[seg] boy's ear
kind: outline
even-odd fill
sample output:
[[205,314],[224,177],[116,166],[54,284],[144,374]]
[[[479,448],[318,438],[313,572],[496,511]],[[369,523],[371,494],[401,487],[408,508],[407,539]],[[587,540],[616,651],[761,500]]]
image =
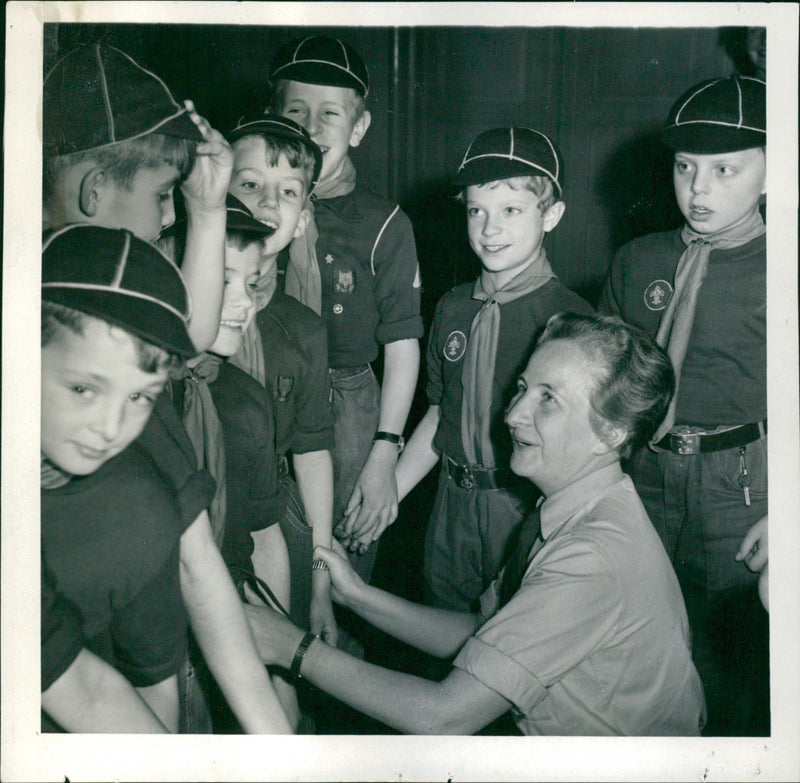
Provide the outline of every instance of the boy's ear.
[[350,137],[349,146],[354,147],[358,146],[369,128],[371,121],[371,114],[366,109],[356,122]]
[[94,217],[98,211],[99,205],[103,197],[105,186],[107,179],[107,175],[103,168],[99,167],[93,167],[84,175],[80,183],[79,202],[81,212],[88,217]]
[[301,212],[295,229],[293,234],[293,238],[297,238],[304,235],[307,229],[311,216],[310,211],[305,207]]
[[543,216],[543,230],[546,232],[550,232],[557,226],[564,214],[566,207],[565,203],[562,201],[558,201],[550,206]]

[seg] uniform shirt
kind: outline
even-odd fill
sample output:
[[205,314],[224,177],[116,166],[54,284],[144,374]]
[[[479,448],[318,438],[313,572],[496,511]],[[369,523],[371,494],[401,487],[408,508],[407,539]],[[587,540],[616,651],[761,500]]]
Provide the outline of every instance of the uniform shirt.
[[[680,378],[675,423],[704,426],[737,425],[766,419],[766,234],[742,246],[727,250],[713,250],[710,254],[707,274],[699,291],[694,322]],[[661,317],[673,294],[675,271],[685,247],[680,238],[680,230],[649,235],[632,241],[620,249],[614,260],[599,303],[599,310],[619,315],[655,336]]]
[[333,414],[330,398],[330,380],[328,370],[327,339],[325,323],[310,309],[291,297],[276,289],[269,304],[257,314],[257,325],[263,342],[266,387],[272,401],[274,411],[276,452],[280,457],[290,450],[294,453],[305,453],[333,449]]
[[42,546],[46,566],[54,581],[54,588],[79,610],[88,648],[121,671],[135,686],[153,685],[175,673],[185,652],[187,628],[179,582],[179,543],[186,526],[181,516],[175,494],[159,476],[152,462],[137,450],[130,447],[89,475],[72,479],[67,485],[41,492]]
[[[198,469],[196,454],[168,391],[164,391],[159,397],[152,413],[141,435],[131,447],[149,459],[175,495],[184,525],[188,527],[209,504],[215,495],[215,481],[206,469]],[[178,404],[183,405],[182,383],[176,383]]]
[[518,591],[501,610],[496,607],[501,575],[481,597],[481,616],[489,618],[462,649],[453,663],[511,701],[517,726],[525,734],[554,735],[698,735],[704,715],[703,689],[691,658],[687,617],[678,583],[662,545],[630,481],[617,462],[592,473],[546,499],[541,509],[541,531],[545,542],[530,562]]
[[[564,311],[588,314],[594,312],[588,303],[568,289],[558,279],[553,278],[536,290],[511,302],[500,305],[501,319],[492,396],[492,421],[490,433],[495,453],[495,465],[508,467],[511,451],[510,434],[503,421],[503,413],[516,391],[516,381],[528,362],[538,335],[551,315]],[[434,447],[459,463],[466,463],[461,434],[462,396],[462,370],[472,321],[482,305],[481,301],[472,298],[474,283],[466,283],[452,289],[438,302],[431,328],[426,355],[427,377],[427,393],[429,404],[441,406],[441,418],[434,440]]]
[[420,282],[415,243],[411,223],[399,207],[357,185],[348,195],[315,201],[315,219],[319,232],[315,248],[321,275],[321,314],[327,325],[329,363],[332,368],[353,367],[373,361],[377,357],[379,344],[422,337],[423,327],[420,312]]
[[251,570],[250,560],[254,547],[251,533],[268,527],[279,521],[284,510],[278,494],[274,418],[269,400],[263,387],[251,377],[227,361],[221,365],[218,378],[209,386],[223,431],[225,448],[227,503],[224,538],[221,549],[225,562],[235,576],[240,568]]

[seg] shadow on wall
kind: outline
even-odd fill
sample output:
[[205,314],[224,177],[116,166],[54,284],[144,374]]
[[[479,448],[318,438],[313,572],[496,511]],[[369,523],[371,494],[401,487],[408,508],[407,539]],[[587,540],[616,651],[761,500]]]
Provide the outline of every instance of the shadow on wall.
[[683,219],[675,201],[672,180],[672,152],[659,141],[658,134],[654,131],[642,134],[620,145],[608,159],[596,178],[596,189],[607,211],[613,247],[618,248],[630,240],[648,233],[671,230],[682,224]]

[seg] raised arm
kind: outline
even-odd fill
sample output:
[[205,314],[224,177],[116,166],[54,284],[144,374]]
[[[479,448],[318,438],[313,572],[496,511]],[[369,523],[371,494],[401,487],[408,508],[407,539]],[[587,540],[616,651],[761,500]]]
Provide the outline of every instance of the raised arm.
[[233,164],[233,155],[230,147],[219,132],[211,128],[208,122],[198,115],[191,101],[186,101],[191,117],[206,139],[197,146],[195,165],[181,187],[187,214],[186,246],[181,271],[192,299],[193,308],[188,330],[197,351],[203,351],[215,341],[219,326],[224,276],[224,259],[226,216],[226,195]]
[[242,603],[229,576],[221,555],[215,544],[207,513],[203,511],[181,537],[181,590],[194,632],[208,666],[245,732],[250,733],[291,733],[290,725],[258,655],[245,617]]

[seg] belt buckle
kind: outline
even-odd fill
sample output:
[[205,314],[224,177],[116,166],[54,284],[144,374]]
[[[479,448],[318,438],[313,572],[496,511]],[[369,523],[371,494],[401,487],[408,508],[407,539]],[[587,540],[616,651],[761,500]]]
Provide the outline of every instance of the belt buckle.
[[680,455],[689,455],[699,453],[700,449],[700,433],[670,433],[675,451]]
[[469,490],[475,487],[475,477],[473,472],[470,468],[463,466],[458,466],[457,473],[456,482],[460,488]]

